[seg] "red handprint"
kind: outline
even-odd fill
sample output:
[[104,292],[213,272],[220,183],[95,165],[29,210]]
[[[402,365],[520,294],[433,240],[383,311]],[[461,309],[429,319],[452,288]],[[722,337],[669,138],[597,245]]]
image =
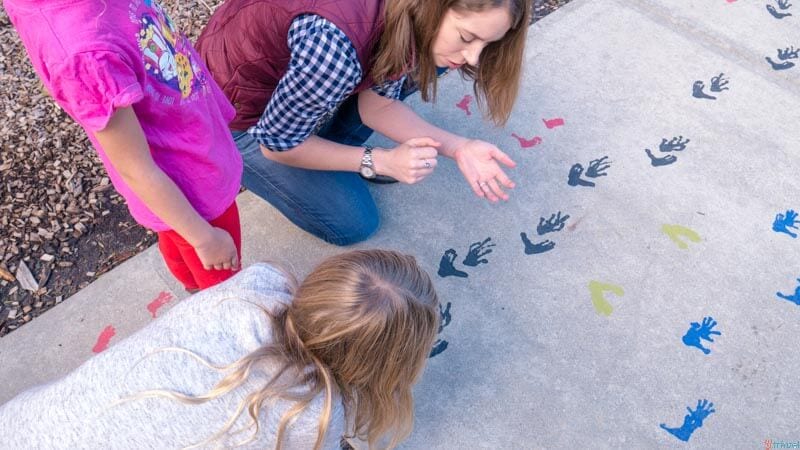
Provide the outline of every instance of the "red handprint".
[[115,329],[112,325],[107,325],[100,334],[92,350],[95,353],[99,353],[107,349],[109,343],[112,337],[116,334]]
[[147,309],[151,314],[152,318],[156,318],[158,310],[172,300],[173,298],[172,294],[163,290],[154,300],[147,305]]
[[470,103],[473,99],[474,98],[470,95],[465,95],[461,101],[456,104],[456,106],[460,109],[464,110],[468,116],[472,114],[469,108]]
[[556,118],[552,119],[542,119],[545,125],[548,129],[552,129],[557,127],[562,126],[565,124],[564,119],[560,118]]
[[519,142],[520,146],[523,148],[528,148],[533,147],[542,143],[542,138],[538,136],[534,136],[533,138],[529,139],[524,138],[520,136],[515,133],[512,133],[512,136],[516,138]]

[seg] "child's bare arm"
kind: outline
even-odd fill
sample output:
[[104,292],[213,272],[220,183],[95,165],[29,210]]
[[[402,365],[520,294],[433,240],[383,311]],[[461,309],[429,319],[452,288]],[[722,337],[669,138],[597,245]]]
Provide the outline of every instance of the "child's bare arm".
[[125,182],[150,210],[194,247],[205,269],[235,269],[239,267],[238,255],[233,239],[226,231],[212,226],[198,214],[175,183],[154,163],[143,130],[131,106],[116,111],[105,128],[95,133],[108,158]]

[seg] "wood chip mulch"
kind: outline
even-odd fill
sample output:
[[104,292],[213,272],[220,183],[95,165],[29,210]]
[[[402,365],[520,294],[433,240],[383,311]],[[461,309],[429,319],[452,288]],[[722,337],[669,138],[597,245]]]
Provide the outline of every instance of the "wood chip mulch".
[[[0,303],[0,338],[18,328],[69,297],[101,275],[153,244],[156,236],[132,220],[122,199],[113,189],[102,165],[83,131],[52,100],[42,87],[4,10],[0,9],[0,159]],[[223,2],[216,0],[162,1],[179,27],[195,40],[209,18],[212,9]],[[570,0],[534,0],[534,23]]]

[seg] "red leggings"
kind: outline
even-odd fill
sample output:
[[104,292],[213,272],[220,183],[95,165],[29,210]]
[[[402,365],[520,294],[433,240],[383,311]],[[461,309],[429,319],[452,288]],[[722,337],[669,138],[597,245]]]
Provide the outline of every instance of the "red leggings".
[[[169,270],[184,286],[188,290],[204,289],[217,284],[231,277],[237,271],[229,270],[205,270],[195,250],[186,240],[173,230],[158,232],[158,246]],[[235,201],[222,215],[208,222],[213,226],[229,232],[234,241],[241,262],[241,239],[239,215]]]

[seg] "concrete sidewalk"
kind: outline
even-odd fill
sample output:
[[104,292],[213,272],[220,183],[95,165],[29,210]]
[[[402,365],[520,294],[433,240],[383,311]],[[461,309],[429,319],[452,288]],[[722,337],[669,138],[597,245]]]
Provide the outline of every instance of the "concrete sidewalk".
[[[431,360],[416,395],[416,430],[403,449],[650,448],[761,448],[765,440],[800,441],[795,411],[800,395],[794,372],[800,328],[799,240],[789,235],[787,209],[800,210],[800,135],[800,61],[790,50],[800,48],[800,4],[786,11],[795,13],[778,20],[764,5],[781,12],[778,3],[722,0],[576,0],[531,27],[522,90],[512,118],[504,129],[490,127],[466,98],[472,89],[453,74],[442,81],[436,106],[411,98],[410,106],[432,122],[454,132],[496,143],[519,164],[508,172],[518,185],[508,203],[492,205],[475,198],[452,162],[443,160],[433,177],[418,186],[379,186],[372,189],[383,214],[381,230],[360,248],[392,248],[414,254],[430,273],[458,273],[462,276],[435,277],[442,300],[451,304],[452,321],[440,334],[447,347]],[[0,340],[0,404],[28,387],[62,376],[90,356],[100,337],[111,335],[109,345],[136,331],[184,296],[152,248],[104,276],[45,315]],[[271,259],[287,263],[302,277],[318,260],[340,251],[298,230],[263,201],[247,193],[240,196],[245,264]],[[450,248],[458,254],[450,268],[444,255]],[[714,403],[713,413],[701,402],[704,398]]]

